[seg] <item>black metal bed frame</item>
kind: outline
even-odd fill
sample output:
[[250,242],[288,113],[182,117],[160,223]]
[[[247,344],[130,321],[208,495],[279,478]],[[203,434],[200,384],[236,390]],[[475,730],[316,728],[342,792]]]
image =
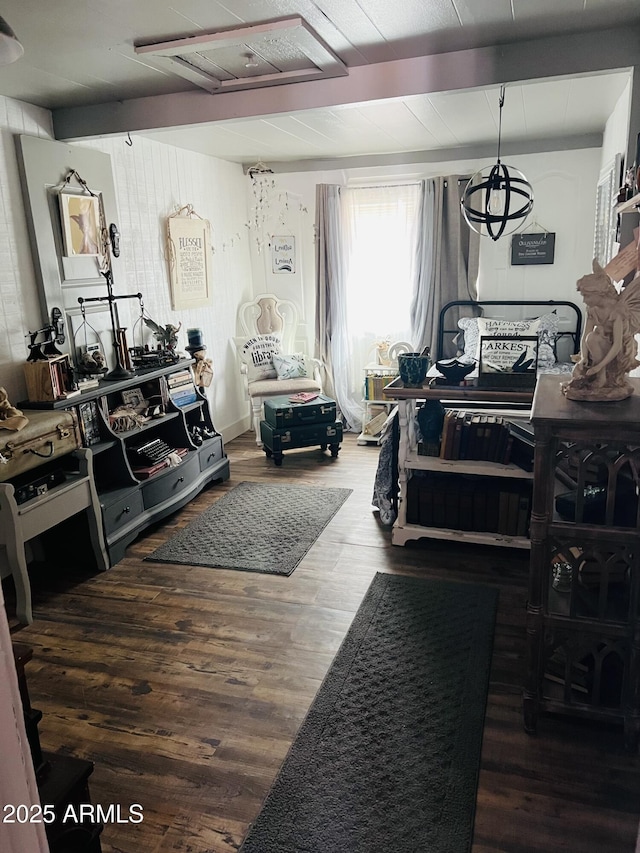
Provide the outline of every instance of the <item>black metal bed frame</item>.
[[[573,346],[573,353],[579,353],[582,330],[582,312],[579,306],[573,302],[560,300],[455,300],[444,305],[439,314],[437,340],[437,359],[452,357],[445,352],[445,336],[450,334],[452,343],[454,337],[462,331],[457,325],[458,317],[453,320],[447,319],[447,314],[452,312],[456,308],[472,309],[475,313],[471,316],[487,316],[483,313],[486,306],[518,306],[528,309],[545,308],[538,313],[549,313],[561,306],[568,308],[575,316],[575,326],[571,321],[571,316],[560,315],[574,327],[558,331],[557,338],[571,338]],[[454,327],[447,327],[446,323],[455,323]],[[520,318],[505,318],[508,319],[524,319],[524,316]]]

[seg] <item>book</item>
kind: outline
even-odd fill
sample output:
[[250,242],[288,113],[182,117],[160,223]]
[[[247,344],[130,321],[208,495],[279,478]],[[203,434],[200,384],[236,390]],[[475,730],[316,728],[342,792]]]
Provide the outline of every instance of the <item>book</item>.
[[289,396],[289,402],[294,403],[306,403],[311,401],[315,399],[319,396],[319,392],[299,392]]

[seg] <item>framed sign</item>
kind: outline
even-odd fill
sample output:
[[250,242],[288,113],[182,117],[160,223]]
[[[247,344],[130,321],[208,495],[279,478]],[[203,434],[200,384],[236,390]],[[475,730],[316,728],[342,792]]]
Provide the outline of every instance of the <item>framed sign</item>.
[[211,257],[208,220],[176,215],[168,218],[168,231],[169,267],[173,310],[181,310],[205,306],[211,304]]
[[520,265],[553,264],[555,247],[555,233],[550,232],[546,233],[513,234],[511,248],[511,265]]
[[295,244],[295,237],[291,235],[285,236],[276,236],[272,237],[271,245],[272,259],[272,273],[295,273],[296,267]]
[[539,339],[537,335],[525,336],[513,335],[509,336],[480,336],[480,355],[478,365],[478,387],[493,388],[533,388],[536,383]]

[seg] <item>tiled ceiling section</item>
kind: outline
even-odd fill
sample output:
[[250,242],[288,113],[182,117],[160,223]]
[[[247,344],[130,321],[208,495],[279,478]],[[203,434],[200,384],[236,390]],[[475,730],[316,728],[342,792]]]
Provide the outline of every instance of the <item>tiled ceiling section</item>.
[[[538,38],[622,27],[640,43],[640,0],[330,0],[6,0],[0,10],[26,48],[22,60],[0,68],[0,94],[49,108],[55,116],[75,110],[73,128],[59,138],[83,138],[108,133],[153,132],[158,139],[233,160],[320,158],[462,147],[493,142],[496,133],[498,83],[509,82],[504,113],[504,139],[518,139],[600,132],[625,82],[620,74],[600,74],[559,78],[567,69],[537,73],[535,83],[512,75],[450,85],[389,91],[389,66],[402,62],[429,64],[419,58],[492,46],[496,56],[505,45]],[[314,78],[326,72],[317,56],[311,57],[293,40],[223,43],[218,50],[205,45],[180,62],[151,56],[135,48],[160,42],[197,40],[210,35],[290,18],[299,19],[335,63],[327,81]],[[257,96],[250,108],[218,107],[216,100],[261,92],[266,99],[273,84],[302,73],[315,79],[279,89],[292,90],[265,109]],[[375,84],[358,89],[355,77],[368,71]],[[250,91],[231,92],[239,79]],[[486,84],[495,78],[495,88],[468,88]],[[332,95],[312,102],[318,90]],[[610,68],[617,71],[613,49]],[[308,101],[304,87],[314,87]],[[554,73],[558,79],[542,80]]]
[[[160,141],[238,162],[334,158],[402,152],[429,151],[495,144],[497,139],[499,110],[498,103],[499,88],[450,93],[441,93],[327,109],[316,109],[264,118],[220,122],[199,127],[145,134]],[[601,133],[614,105],[628,83],[628,73],[616,73],[507,86],[503,111],[503,139],[511,141],[565,137]]]

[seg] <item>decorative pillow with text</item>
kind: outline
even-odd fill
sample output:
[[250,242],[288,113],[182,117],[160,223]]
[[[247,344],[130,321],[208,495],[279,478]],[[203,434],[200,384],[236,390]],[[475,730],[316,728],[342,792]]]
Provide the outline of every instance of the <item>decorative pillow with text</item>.
[[537,335],[539,339],[538,362],[538,367],[549,367],[555,364],[556,360],[555,346],[558,329],[558,316],[554,313],[549,313],[537,318],[520,320],[510,320],[487,318],[461,318],[458,322],[458,326],[464,331],[464,352],[458,357],[465,361],[479,361],[480,336],[488,336]]
[[273,356],[281,351],[281,341],[277,336],[269,334],[267,335],[258,335],[248,339],[241,347],[240,354],[243,361],[247,366],[248,380],[253,381],[268,379],[275,379],[277,375],[273,360]]

